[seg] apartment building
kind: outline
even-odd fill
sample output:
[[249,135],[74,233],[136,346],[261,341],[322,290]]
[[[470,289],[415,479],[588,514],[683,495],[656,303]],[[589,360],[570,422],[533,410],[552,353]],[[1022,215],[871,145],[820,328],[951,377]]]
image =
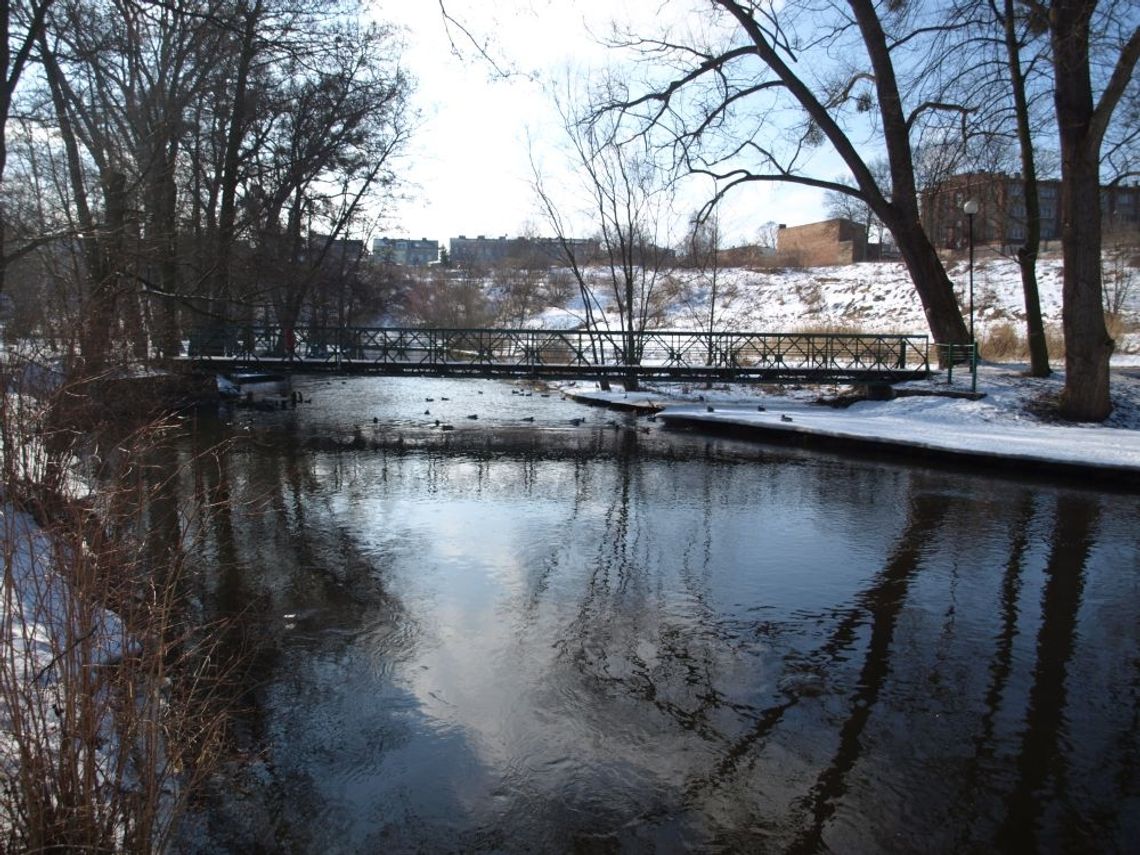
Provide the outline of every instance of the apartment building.
[[[1020,175],[989,172],[974,172],[951,176],[936,187],[919,194],[923,225],[937,248],[960,249],[969,243],[969,222],[962,205],[969,199],[976,199],[980,205],[973,224],[975,244],[1017,245],[1026,239],[1027,217],[1023,182]],[[1102,225],[1105,233],[1140,231],[1140,185],[1109,185],[1101,188]],[[1042,241],[1059,240],[1061,236],[1060,202],[1061,190],[1060,181],[1053,179],[1038,180],[1040,236]]]
[[[548,237],[505,237],[489,238],[482,235],[472,238],[461,235],[450,239],[449,257],[453,265],[471,267],[489,267],[507,263],[516,263],[534,266],[548,266],[565,263],[566,256],[560,239]],[[598,244],[595,240],[567,238],[566,243],[580,263],[591,259],[597,254]]]
[[439,241],[424,238],[418,239],[380,237],[373,240],[373,255],[382,262],[396,265],[413,267],[426,266],[439,261],[440,247]]

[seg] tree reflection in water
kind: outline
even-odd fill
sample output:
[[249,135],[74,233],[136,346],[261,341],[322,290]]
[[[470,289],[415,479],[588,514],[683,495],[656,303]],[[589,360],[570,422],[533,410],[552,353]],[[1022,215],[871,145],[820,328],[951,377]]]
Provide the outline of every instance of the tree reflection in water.
[[[256,697],[265,781],[240,804],[258,804],[261,837],[298,851],[316,851],[334,828],[344,849],[487,848],[514,851],[649,847],[776,851],[1128,847],[1137,834],[1137,585],[1134,496],[1107,503],[1092,494],[784,453],[742,453],[732,445],[649,441],[621,429],[511,447],[499,436],[490,448],[477,438],[406,451],[391,447],[328,454],[278,442],[229,460],[206,480],[238,501],[234,517],[215,520],[215,603],[254,603],[245,620],[259,651]],[[311,615],[285,631],[281,614]]]

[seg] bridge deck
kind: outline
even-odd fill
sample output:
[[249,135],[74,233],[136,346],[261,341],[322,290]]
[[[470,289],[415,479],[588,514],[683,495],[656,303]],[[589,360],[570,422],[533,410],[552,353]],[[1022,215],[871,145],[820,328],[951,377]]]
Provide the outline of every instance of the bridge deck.
[[188,359],[196,365],[224,370],[255,369],[288,372],[467,377],[622,378],[634,370],[641,379],[750,382],[893,382],[929,374],[929,343],[925,335],[649,331],[628,337],[617,331],[378,328],[331,328],[230,327],[197,330],[191,335]]

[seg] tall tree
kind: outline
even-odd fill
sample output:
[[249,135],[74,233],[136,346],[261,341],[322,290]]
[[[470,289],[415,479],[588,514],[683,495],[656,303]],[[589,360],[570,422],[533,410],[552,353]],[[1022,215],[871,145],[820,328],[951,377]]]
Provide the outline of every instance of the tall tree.
[[[17,0],[0,0],[0,64],[4,77],[0,91],[0,184],[4,180],[8,156],[7,125],[16,91],[37,42],[43,30],[47,14],[54,0],[35,0],[23,4]],[[0,199],[0,293],[4,291],[6,269],[12,253],[8,245],[7,218],[2,199]],[[25,246],[20,252],[27,251]]]
[[1022,183],[1026,217],[1025,238],[1016,253],[1022,282],[1026,313],[1027,341],[1030,354],[1030,373],[1038,378],[1051,375],[1047,343],[1041,309],[1036,269],[1041,237],[1041,217],[1036,158],[1025,70],[1022,61],[1022,46],[1037,27],[1023,25],[1020,33],[1014,0],[1001,0],[1000,8],[996,0],[990,0],[994,17],[1000,26],[1007,60],[1009,87],[1014,105],[1014,114],[1021,164]]
[[689,233],[686,240],[686,253],[697,278],[695,283],[699,297],[690,308],[694,320],[708,336],[706,355],[709,365],[715,364],[716,349],[714,343],[714,335],[724,322],[724,314],[737,295],[737,289],[725,281],[723,236],[718,211],[714,210],[705,216],[695,215],[690,221]]
[[323,31],[329,43],[319,47],[314,41],[306,53],[289,57],[273,72],[281,77],[266,100],[256,131],[264,140],[256,163],[258,182],[252,204],[257,218],[251,225],[261,266],[279,273],[268,294],[282,326],[296,326],[323,264],[343,245],[370,195],[394,181],[392,158],[405,143],[411,126],[406,101],[410,83],[394,61],[392,33],[386,28],[345,23]]
[[[82,349],[89,370],[97,370],[112,341],[133,335],[135,359],[147,356],[154,344],[173,352],[181,337],[178,327],[191,308],[216,321],[253,318],[255,305],[275,307],[282,322],[295,323],[318,290],[348,279],[335,271],[356,245],[343,242],[364,227],[367,200],[380,200],[395,179],[391,158],[406,139],[411,123],[405,100],[411,85],[399,65],[400,47],[391,29],[358,21],[349,1],[321,0],[299,6],[287,0],[57,0],[37,43],[49,108],[39,121],[59,129],[51,144],[62,147],[68,168],[68,193],[59,204],[70,212],[84,248],[82,268],[88,305]],[[247,280],[235,290],[238,257],[268,285],[259,295]]]
[[[1101,164],[1101,147],[1115,110],[1127,90],[1140,57],[1140,27],[1136,22],[1135,8],[1120,3],[1119,14],[1097,18],[1098,0],[1055,0],[1048,4],[1027,0],[1049,26],[1054,72],[1054,96],[1062,159],[1061,202],[1063,269],[1063,322],[1066,350],[1066,378],[1061,403],[1062,415],[1077,421],[1102,421],[1112,412],[1109,382],[1109,362],[1114,345],[1106,329],[1102,299]],[[1100,36],[1112,36],[1117,42],[1114,56],[1102,41],[1096,64],[1106,63],[1107,73],[1100,80],[1100,97],[1094,97],[1091,45],[1094,22],[1109,29]]]
[[[923,75],[925,98],[969,104],[969,114],[951,137],[933,141],[932,172],[920,188],[933,203],[927,211],[927,228],[933,232],[947,226],[941,220],[949,215],[960,222],[963,214],[937,201],[961,188],[960,175],[1016,172],[1018,177],[1000,185],[1011,190],[1007,195],[987,186],[983,177],[971,192],[979,196],[987,240],[1015,243],[1025,306],[1026,333],[1033,376],[1045,377],[1051,374],[1037,281],[1037,262],[1041,238],[1041,221],[1038,182],[1040,137],[1051,123],[1047,46],[1041,25],[1015,0],[961,0],[946,7],[942,34]],[[963,74],[962,56],[971,57],[971,68]],[[943,180],[958,181],[944,188]],[[1025,225],[1022,232],[1010,227]]]
[[[178,167],[185,134],[184,112],[206,80],[211,58],[218,54],[218,29],[211,20],[210,0],[174,0],[161,4],[114,0],[98,3],[57,0],[41,52],[62,136],[74,135],[68,146],[80,148],[96,167],[107,227],[98,235],[100,259],[96,265],[88,253],[92,303],[90,335],[85,337],[85,357],[93,367],[110,331],[122,317],[123,331],[132,337],[134,358],[146,358],[153,336],[167,353],[176,351],[179,339],[172,300],[180,291],[178,268]],[[95,233],[89,215],[79,208],[79,226],[86,233]],[[72,170],[73,183],[88,181],[79,165]],[[153,320],[147,295],[160,295]],[[84,191],[72,188],[77,199]]]
[[[809,8],[746,0],[710,0],[731,26],[726,41],[709,44],[639,36],[625,42],[644,51],[656,68],[678,69],[665,80],[651,81],[647,91],[605,103],[604,107],[632,118],[649,134],[668,133],[678,160],[694,172],[712,175],[722,184],[721,194],[747,182],[791,182],[856,196],[871,208],[893,235],[914,282],[936,341],[965,344],[969,336],[950,280],[920,221],[912,140],[929,116],[962,115],[966,108],[952,103],[931,102],[911,103],[906,80],[900,81],[899,68],[906,68],[929,31],[929,23],[910,13],[909,4],[892,4],[881,12],[872,0],[847,0]],[[852,186],[810,175],[802,166],[809,151],[827,142],[850,171]],[[866,117],[873,112],[889,168],[890,188],[878,181],[865,155]],[[791,108],[800,116],[796,137],[781,144],[779,126],[768,119]]]
[[252,4],[241,1],[236,8],[236,42],[233,57],[232,93],[229,110],[224,126],[224,153],[218,178],[218,206],[216,219],[211,216],[216,225],[211,246],[215,256],[210,287],[210,311],[216,316],[224,316],[229,302],[232,255],[236,234],[236,206],[242,156],[242,143],[251,126],[250,78],[255,57],[258,51],[265,8],[263,0],[253,0]]

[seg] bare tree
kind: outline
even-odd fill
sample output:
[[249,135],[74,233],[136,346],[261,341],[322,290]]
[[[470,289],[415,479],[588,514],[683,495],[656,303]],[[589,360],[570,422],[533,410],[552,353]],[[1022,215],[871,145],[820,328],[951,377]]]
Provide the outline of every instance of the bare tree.
[[[229,81],[223,79],[218,88],[224,105],[230,108],[223,113],[224,154],[211,186],[212,194],[217,203],[215,219],[213,203],[208,206],[211,221],[214,225],[211,246],[214,258],[209,291],[210,312],[224,316],[230,299],[230,285],[233,249],[236,236],[237,194],[243,163],[242,144],[253,123],[251,89],[251,76],[254,62],[264,42],[261,32],[267,5],[261,0],[249,3],[243,2],[236,5],[234,21],[235,43],[231,53],[233,74]],[[223,100],[232,92],[228,104]]]
[[1026,311],[1027,341],[1030,354],[1030,374],[1039,377],[1049,376],[1051,372],[1036,274],[1036,263],[1040,248],[1041,230],[1041,217],[1036,158],[1025,69],[1022,60],[1023,46],[1033,38],[1039,26],[1018,21],[1014,0],[1003,0],[1000,8],[995,0],[991,0],[991,10],[1001,28],[1008,66],[1008,82],[1014,105],[1014,111],[1020,155],[1026,226],[1025,238],[1016,253],[1022,281]]
[[[1020,268],[1026,314],[1026,336],[1030,351],[1031,375],[1048,377],[1050,369],[1035,269],[1041,240],[1041,220],[1038,182],[1040,140],[1051,125],[1048,92],[1052,82],[1047,72],[1047,42],[1033,16],[1013,0],[964,0],[946,8],[945,25],[922,80],[929,97],[971,105],[969,113],[951,140],[933,140],[924,188],[927,199],[937,199],[960,184],[941,190],[942,182],[966,172],[986,174],[1017,171],[1019,186],[1005,199],[981,187],[973,191],[981,196],[983,218],[993,227],[989,237],[1018,242],[1014,256]],[[928,212],[928,229],[941,230],[945,224],[936,220],[946,215],[946,205],[934,204]],[[963,74],[959,57],[969,54],[973,60],[969,73]],[[1025,226],[1020,233],[1008,228],[1012,223]]]
[[[363,236],[374,213],[364,214],[368,200],[379,201],[395,179],[391,160],[409,135],[408,80],[399,67],[400,45],[389,28],[358,22],[341,0],[326,0],[300,7],[284,0],[243,0],[236,5],[215,0],[97,0],[57,0],[37,45],[51,111],[42,121],[55,126],[68,168],[68,208],[83,244],[88,300],[82,350],[90,370],[97,370],[112,340],[132,336],[135,358],[147,357],[152,342],[173,353],[180,339],[178,315],[193,311],[215,322],[250,319],[272,305],[281,323],[297,324],[310,301],[327,311],[331,298],[313,292],[334,288],[339,315],[354,287],[338,268]],[[245,266],[240,289],[233,288],[238,259]]]
[[1140,232],[1118,232],[1108,234],[1104,254],[1105,267],[1104,274],[1104,310],[1110,326],[1120,325],[1127,305],[1140,290]]
[[683,306],[698,329],[707,334],[706,347],[707,365],[714,365],[718,351],[715,339],[717,332],[724,329],[726,319],[741,294],[735,279],[726,270],[733,255],[740,257],[741,253],[729,250],[724,246],[718,211],[714,210],[703,218],[696,214],[690,220],[684,248],[689,271],[676,270],[671,278],[676,282],[674,299]]
[[420,277],[407,292],[403,310],[410,323],[425,327],[440,327],[456,329],[489,327],[498,309],[488,295],[485,272],[477,268],[465,266],[454,270],[435,268],[425,277]]
[[561,281],[552,274],[552,265],[558,260],[553,254],[548,242],[541,240],[535,227],[527,223],[517,240],[513,241],[509,256],[496,265],[491,272],[492,282],[498,296],[499,320],[507,325],[521,327],[546,308],[564,306],[568,299]]
[[[95,3],[57,0],[39,49],[59,128],[69,156],[78,225],[86,243],[92,312],[82,349],[90,370],[97,370],[113,330],[116,338],[129,335],[135,359],[147,358],[153,338],[164,352],[176,352],[179,341],[174,302],[180,295],[178,174],[186,135],[185,113],[196,97],[213,82],[212,68],[224,45],[224,32],[216,20],[217,7],[209,0],[177,0],[161,4],[111,0]],[[83,199],[101,197],[105,228],[97,232],[92,217],[97,214]],[[91,176],[85,174],[84,161],[95,166]]]
[[411,131],[406,102],[410,83],[398,66],[398,50],[391,30],[374,25],[362,26],[351,20],[334,20],[305,34],[303,44],[294,44],[264,76],[259,95],[262,106],[248,135],[259,144],[247,167],[244,206],[248,213],[247,227],[260,271],[275,271],[273,281],[262,280],[264,291],[281,326],[292,327],[301,321],[308,300],[330,255],[340,251],[345,240],[357,239],[351,232],[364,213],[364,202],[396,180],[391,162]]
[[[626,370],[624,381],[627,390],[637,390],[643,333],[661,308],[659,288],[672,258],[668,229],[671,198],[671,184],[637,141],[623,144],[615,140],[614,129],[596,121],[583,121],[564,111],[563,115],[574,162],[589,200],[589,212],[597,227],[607,302],[604,306],[574,246],[570,243],[564,220],[536,171],[536,188],[550,224],[557,235],[567,263],[579,285],[589,330],[610,329],[610,323],[601,324],[607,309],[616,314],[620,336],[620,355]],[[605,347],[599,337],[594,347]]]
[[758,228],[756,238],[758,246],[775,252],[778,246],[778,240],[780,225],[773,221],[767,221]]
[[705,217],[694,216],[690,222],[690,232],[687,240],[688,254],[697,276],[696,283],[700,299],[694,300],[692,305],[701,307],[700,311],[694,310],[695,319],[703,332],[708,333],[707,357],[709,365],[713,364],[715,349],[712,337],[723,323],[724,314],[731,306],[737,295],[736,289],[725,281],[723,259],[724,249],[718,211],[714,210]]
[[[932,25],[904,3],[880,9],[872,0],[850,0],[806,7],[728,0],[713,0],[723,40],[677,42],[664,38],[631,37],[625,44],[642,49],[654,66],[670,70],[666,82],[651,81],[646,90],[604,101],[602,112],[617,112],[649,136],[665,137],[678,162],[693,172],[714,176],[721,184],[719,196],[749,182],[791,182],[859,197],[891,231],[910,272],[936,341],[965,344],[969,337],[951,282],[919,219],[913,143],[927,123],[962,117],[969,109],[958,104],[916,100],[900,72],[913,66]],[[853,187],[811,175],[802,167],[808,153],[826,142],[850,170]],[[864,155],[867,119],[873,112],[890,172],[890,187],[882,186]],[[783,137],[769,116],[798,110],[799,121],[790,137]]]
[[[16,92],[44,26],[47,14],[54,0],[33,0],[23,3],[18,0],[6,0],[0,7],[0,63],[4,76],[3,84],[0,88],[0,185],[4,181],[8,157],[7,128]],[[37,245],[38,241],[27,242],[18,249],[10,249],[8,245],[8,219],[2,199],[0,199],[0,293],[4,291],[7,265],[12,257],[22,255]]]
[[68,177],[55,147],[34,116],[25,115],[9,120],[7,127],[9,155],[7,174],[3,185],[4,205],[10,243],[27,251],[16,250],[9,259],[3,301],[5,308],[5,332],[16,338],[42,336],[54,352],[73,352],[78,343],[75,333],[81,326],[81,293],[77,286],[81,277],[76,268],[75,242],[60,237],[75,235],[76,231],[66,206],[61,203],[61,189],[68,185]]
[[[1114,345],[1106,330],[1102,298],[1100,177],[1101,171],[1101,148],[1114,113],[1132,79],[1140,54],[1140,30],[1131,4],[1107,4],[1100,10],[1097,0],[1055,0],[1047,4],[1027,0],[1050,31],[1055,84],[1055,103],[1062,155],[1061,204],[1063,267],[1063,321],[1066,349],[1066,375],[1061,404],[1063,416],[1077,421],[1101,421],[1113,410],[1109,387],[1109,361]],[[1098,44],[1096,81],[1099,92],[1094,98],[1094,61],[1090,48],[1095,32]]]

